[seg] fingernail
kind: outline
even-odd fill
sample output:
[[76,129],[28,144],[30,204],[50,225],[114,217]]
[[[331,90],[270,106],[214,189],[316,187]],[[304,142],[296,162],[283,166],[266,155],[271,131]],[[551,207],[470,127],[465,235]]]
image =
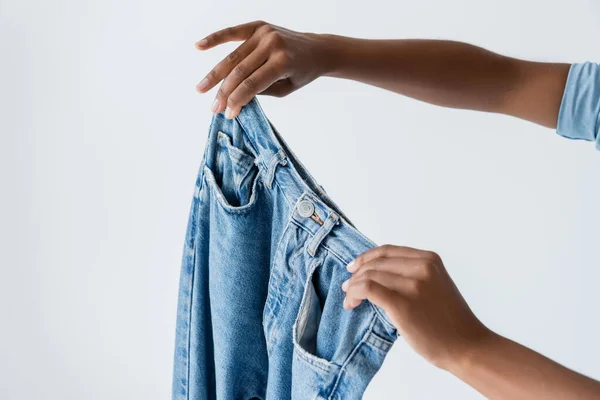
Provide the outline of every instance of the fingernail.
[[203,39],[195,43],[196,47],[203,47],[207,45],[208,43],[209,42],[205,39]]
[[349,272],[353,272],[355,268],[355,262],[354,260],[352,261],[348,264],[347,265],[346,267]]
[[206,89],[208,86],[209,82],[207,78],[204,78],[196,87],[196,88],[198,91],[202,91]]
[[348,308],[347,299],[348,298],[344,297],[343,304],[343,308],[346,309]]
[[215,100],[212,105],[211,108],[212,112],[216,112],[220,105],[220,103],[218,99],[215,99]]
[[349,284],[350,279],[347,280],[342,283],[341,287],[344,292],[347,291]]
[[230,109],[232,108],[227,107],[225,111],[225,116],[227,119],[231,119],[233,116],[233,110]]

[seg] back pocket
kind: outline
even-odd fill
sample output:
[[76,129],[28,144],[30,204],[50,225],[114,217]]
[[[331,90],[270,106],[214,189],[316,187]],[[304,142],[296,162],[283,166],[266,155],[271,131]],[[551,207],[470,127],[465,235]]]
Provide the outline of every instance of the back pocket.
[[240,207],[247,206],[253,198],[254,185],[259,170],[255,163],[255,158],[241,149],[232,144],[231,137],[220,131],[217,134],[217,141],[214,167],[209,169],[214,179],[214,184],[218,195],[227,207]]

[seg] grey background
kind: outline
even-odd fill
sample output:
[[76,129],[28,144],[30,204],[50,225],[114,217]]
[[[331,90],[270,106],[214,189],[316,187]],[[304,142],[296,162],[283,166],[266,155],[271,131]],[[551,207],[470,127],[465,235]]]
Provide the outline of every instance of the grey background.
[[[372,38],[424,37],[463,40],[512,56],[548,61],[600,61],[598,46],[600,5],[593,1],[366,1],[150,1],[0,0],[0,244],[0,399],[169,399],[179,266],[191,196],[211,116],[209,109],[215,90],[204,96],[195,92],[195,84],[236,45],[231,43],[204,54],[194,49],[193,43],[212,31],[258,18],[293,29]],[[362,230],[376,242],[406,245],[438,251],[473,310],[489,327],[585,374],[600,379],[599,269],[600,191],[600,156],[591,143],[567,141],[550,130],[517,119],[488,114],[439,108],[350,81],[321,79],[285,99],[261,98],[262,107],[310,171]],[[365,399],[476,399],[482,396],[451,376],[427,364],[400,339],[366,393]]]

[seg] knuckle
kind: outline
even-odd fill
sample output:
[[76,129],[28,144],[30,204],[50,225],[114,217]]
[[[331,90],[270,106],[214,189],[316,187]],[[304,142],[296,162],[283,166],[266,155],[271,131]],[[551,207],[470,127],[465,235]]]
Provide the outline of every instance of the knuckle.
[[423,291],[423,281],[421,281],[416,279],[409,281],[409,290],[413,293],[417,295],[420,295]]
[[217,71],[213,69],[206,75],[210,78],[208,79],[215,80],[215,82],[218,78],[217,73]]
[[429,260],[422,263],[421,266],[422,273],[424,278],[427,279],[431,278],[434,274],[436,270],[436,265],[434,261]]
[[233,62],[237,60],[239,57],[239,52],[237,49],[233,51],[227,56],[227,61],[229,62]]
[[233,70],[234,75],[238,77],[242,77],[245,76],[246,72],[246,68],[244,64],[239,64],[235,66]]
[[252,90],[256,88],[256,81],[251,77],[247,77],[243,82],[243,86],[248,89]]
[[435,252],[431,251],[428,251],[427,254],[427,256],[431,259],[436,262],[440,262],[441,261],[441,257]]
[[360,255],[356,257],[353,262],[354,262],[355,266],[357,267],[363,264],[364,256],[362,255]]
[[221,98],[223,98],[227,97],[227,95],[223,89],[224,88],[220,87],[217,92],[217,96]]
[[386,256],[390,254],[393,248],[393,245],[389,244],[385,244],[380,247],[380,255],[382,256]]
[[274,56],[274,60],[277,66],[281,68],[287,65],[291,62],[291,55],[286,51],[281,51],[276,55]]
[[375,272],[372,268],[367,268],[362,274],[364,279],[368,280],[372,280],[374,277],[376,273]]
[[258,27],[257,32],[264,35],[269,33],[273,31],[274,30],[272,26],[267,23],[264,23]]
[[365,293],[372,293],[375,288],[375,283],[373,280],[369,279],[364,279],[362,282],[362,287]]
[[239,103],[235,96],[230,96],[227,101],[227,106],[231,108],[235,108],[238,104]]
[[281,35],[277,31],[273,30],[272,30],[268,32],[266,36],[266,40],[267,44],[271,47],[276,48],[282,47],[283,43],[283,39]]
[[381,259],[377,258],[370,261],[364,265],[363,269],[365,272],[369,271],[374,270],[380,267],[380,260]]

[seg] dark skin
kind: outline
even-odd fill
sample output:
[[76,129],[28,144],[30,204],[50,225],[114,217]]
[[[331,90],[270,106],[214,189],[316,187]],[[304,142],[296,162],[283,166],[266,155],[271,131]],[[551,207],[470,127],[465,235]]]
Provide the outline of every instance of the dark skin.
[[[284,97],[320,77],[332,77],[355,80],[435,105],[505,114],[555,129],[570,64],[533,62],[507,57],[466,43],[432,40],[367,40],[332,35],[296,32],[260,21],[256,21],[215,32],[195,44],[198,49],[206,50],[231,41],[243,41],[241,45],[210,71],[196,87],[202,94],[221,83],[212,110],[215,114],[224,110],[226,118],[234,118],[256,94]],[[600,399],[600,382],[582,375],[490,330],[474,315],[449,275],[437,253],[399,246],[383,245],[365,252],[347,267],[353,276],[341,286],[346,293],[344,308],[349,310],[368,300],[384,309],[402,336],[415,351],[433,364],[450,372],[490,399]]]

